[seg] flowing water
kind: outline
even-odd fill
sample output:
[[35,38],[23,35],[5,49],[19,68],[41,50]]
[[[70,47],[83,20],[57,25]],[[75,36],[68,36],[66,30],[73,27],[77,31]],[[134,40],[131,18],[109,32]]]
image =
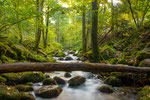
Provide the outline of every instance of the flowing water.
[[[96,78],[96,75],[94,75],[88,72],[75,71],[71,72],[71,73],[72,77],[78,75],[82,75],[80,76],[86,77],[86,82],[83,84],[77,87],[73,88],[68,87],[68,84],[62,85],[60,86],[64,88],[63,89],[62,93],[57,97],[52,99],[45,99],[38,97],[35,96],[33,92],[32,93],[36,98],[36,100],[136,100],[136,97],[133,91],[123,88],[115,88],[115,89],[120,91],[115,91],[115,92],[111,94],[102,93],[98,91],[98,87],[105,85],[102,80]],[[53,78],[54,76],[58,76],[66,80],[69,80],[69,78],[65,78],[64,75],[65,72],[54,72],[50,73],[45,73],[51,76]],[[56,57],[54,58],[58,61],[57,62],[69,63],[70,62],[82,62],[77,60],[76,61],[77,57],[75,56],[72,55],[74,54],[69,54],[66,56],[69,56],[73,58],[73,60],[67,61],[62,60],[60,61],[58,57]],[[35,90],[39,89],[42,85],[42,83],[38,83],[33,85]],[[67,52],[66,53],[67,55]]]

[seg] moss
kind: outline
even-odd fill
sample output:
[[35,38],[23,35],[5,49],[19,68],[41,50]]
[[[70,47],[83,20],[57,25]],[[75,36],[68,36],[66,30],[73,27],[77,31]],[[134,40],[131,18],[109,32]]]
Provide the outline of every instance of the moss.
[[7,49],[6,56],[14,59],[17,59],[17,54],[9,47],[7,47]]
[[2,76],[7,79],[7,83],[8,82],[20,83],[19,82],[20,79],[18,74],[16,73],[5,73],[0,76]]
[[54,56],[59,57],[65,57],[67,55],[63,52],[61,51],[59,52]]
[[111,77],[107,77],[104,81],[104,83],[109,85],[116,86],[116,87],[121,85],[121,80],[113,76],[109,76]]
[[136,58],[137,60],[142,61],[142,60],[150,58],[150,52],[144,51],[139,51],[138,53],[137,51]]
[[27,82],[26,85],[32,86],[33,84],[33,82]]
[[21,77],[21,79],[20,77],[21,83],[34,82],[32,83],[39,82],[40,82],[44,80],[46,76],[41,72],[24,72]]
[[14,87],[20,92],[26,92],[33,91],[33,87],[28,85],[18,85]]
[[150,100],[150,86],[145,86],[137,95],[137,100]]
[[4,83],[8,80],[7,79],[1,76],[0,77],[0,83]]
[[23,51],[24,47],[16,44],[14,44],[10,47],[17,53],[18,57],[18,60],[26,60],[26,58],[24,54],[24,49]]
[[2,63],[13,63],[17,61],[13,59],[3,55],[3,56],[0,57]]
[[0,42],[0,56],[5,55],[7,51],[7,47],[4,43]]
[[47,78],[43,80],[43,85],[56,85],[56,81],[54,79],[50,78]]
[[118,62],[118,58],[112,58],[109,63],[112,64],[116,64]]
[[20,100],[20,95],[19,91],[12,87],[4,86],[5,85],[0,85],[0,100]]
[[146,59],[142,61],[141,61],[139,65],[139,67],[150,67],[150,59]]

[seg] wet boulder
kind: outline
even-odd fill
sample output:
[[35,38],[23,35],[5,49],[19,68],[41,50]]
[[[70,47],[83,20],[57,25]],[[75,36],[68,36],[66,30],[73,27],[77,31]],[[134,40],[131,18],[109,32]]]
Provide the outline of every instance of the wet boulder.
[[20,92],[26,92],[33,91],[34,90],[32,86],[26,85],[18,85],[14,87]]
[[76,76],[72,78],[68,81],[70,87],[73,87],[78,86],[82,84],[86,81],[86,78],[81,76]]
[[113,93],[114,92],[111,86],[107,85],[106,85],[99,87],[99,89],[98,90],[103,93]]
[[62,57],[58,58],[58,60],[65,60],[63,59],[65,58]]
[[43,85],[56,85],[57,84],[55,80],[51,78],[47,78],[43,80]]
[[46,77],[45,74],[44,74],[41,72],[24,72],[21,76],[20,81],[21,79],[21,83],[33,82],[34,83],[43,81]]
[[67,71],[64,75],[65,78],[67,78],[71,77],[71,74],[68,72]]
[[36,95],[43,98],[53,98],[59,96],[62,91],[62,88],[56,85],[50,85],[48,86],[44,86],[40,88],[40,89],[35,91],[35,95]]
[[66,83],[64,79],[61,78],[56,76],[55,78],[54,76],[54,80],[59,84],[65,84]]
[[32,94],[23,92],[21,94],[20,92],[21,98],[21,100],[36,100]]
[[73,60],[73,58],[69,56],[68,56],[64,59],[67,60]]
[[139,67],[150,67],[150,59],[145,59],[142,61],[141,62],[139,65]]
[[112,87],[117,87],[121,86],[121,80],[116,77],[112,76],[108,77],[104,80],[105,85],[106,84],[114,86]]

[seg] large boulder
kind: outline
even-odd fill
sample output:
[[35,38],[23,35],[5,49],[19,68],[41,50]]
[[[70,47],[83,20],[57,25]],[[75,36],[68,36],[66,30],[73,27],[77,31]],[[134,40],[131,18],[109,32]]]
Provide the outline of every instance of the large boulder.
[[33,82],[34,83],[43,81],[46,77],[46,75],[41,72],[24,72],[21,76],[20,81],[21,79],[21,83]]
[[56,81],[54,79],[50,78],[47,78],[43,80],[43,85],[56,85]]
[[69,56],[68,56],[64,59],[67,60],[73,60],[73,58]]
[[137,100],[150,100],[150,86],[146,86],[139,92],[138,92],[137,96]]
[[71,77],[71,74],[68,72],[67,71],[64,75],[65,78],[67,78]]
[[107,85],[106,85],[99,87],[99,89],[98,90],[103,93],[113,93],[114,92],[111,86]]
[[72,78],[68,81],[70,87],[73,87],[78,86],[82,84],[86,81],[86,78],[81,76],[76,76]]
[[59,84],[65,84],[66,83],[64,79],[61,78],[56,76],[55,78],[54,76],[54,80]]
[[20,100],[20,94],[18,90],[17,90],[13,87],[9,87],[4,85],[0,85],[0,100]]
[[105,85],[106,84],[111,85],[115,87],[121,86],[121,80],[116,77],[112,76],[108,77],[104,80]]
[[145,59],[142,61],[141,62],[139,65],[139,67],[150,67],[150,59]]
[[19,94],[21,95],[21,99],[19,100],[36,100],[32,94],[23,92]]
[[43,98],[53,98],[59,96],[59,95],[62,91],[62,88],[56,85],[48,85],[50,86],[45,86],[40,88],[39,90],[35,91],[35,95],[36,95]]
[[19,83],[20,81],[19,75],[16,73],[5,73],[1,75],[3,77],[7,79],[7,83],[13,83],[11,82],[15,83]]
[[26,85],[18,85],[14,87],[20,92],[26,92],[33,91],[34,90],[32,86]]

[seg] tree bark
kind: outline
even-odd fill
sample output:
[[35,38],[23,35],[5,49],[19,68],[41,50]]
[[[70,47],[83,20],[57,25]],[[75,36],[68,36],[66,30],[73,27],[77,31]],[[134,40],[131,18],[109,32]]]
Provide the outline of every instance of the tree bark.
[[82,19],[82,50],[83,48],[82,52],[85,53],[86,51],[86,30],[85,19],[85,14],[86,16],[85,12],[85,8],[84,10],[85,6],[83,6],[83,10]]
[[98,13],[97,0],[94,0],[92,3],[92,32],[91,36],[92,44],[93,60],[94,63],[98,63],[100,61],[99,58],[99,52],[98,41],[97,37],[98,37],[97,33],[98,35]]
[[0,67],[0,73],[18,72],[29,71],[42,71],[46,72],[55,71],[78,71],[93,72],[97,73],[98,72],[121,72],[138,73],[150,73],[150,68],[148,67],[137,67],[121,65],[112,65],[108,64],[92,63],[11,63],[9,64],[1,64]]

